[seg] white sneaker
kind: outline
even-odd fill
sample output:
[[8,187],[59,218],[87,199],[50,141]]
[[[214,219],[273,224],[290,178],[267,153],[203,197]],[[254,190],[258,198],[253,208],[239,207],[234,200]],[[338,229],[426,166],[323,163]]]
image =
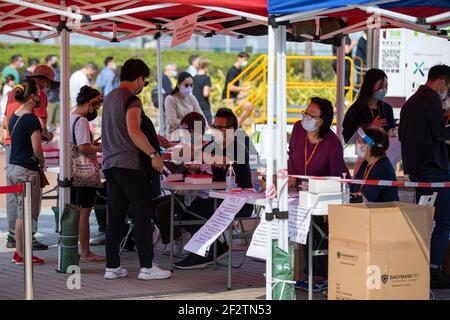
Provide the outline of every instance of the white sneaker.
[[139,274],[137,278],[140,280],[150,280],[165,279],[170,278],[172,274],[171,271],[165,270],[160,269],[156,264],[153,264],[152,268],[141,268]]
[[104,278],[110,280],[118,279],[118,278],[127,276],[128,274],[127,269],[120,267],[116,268],[106,268],[105,275],[104,273]]
[[105,233],[100,233],[99,236],[96,237],[90,240],[89,243],[91,246],[95,246],[104,245],[105,243]]

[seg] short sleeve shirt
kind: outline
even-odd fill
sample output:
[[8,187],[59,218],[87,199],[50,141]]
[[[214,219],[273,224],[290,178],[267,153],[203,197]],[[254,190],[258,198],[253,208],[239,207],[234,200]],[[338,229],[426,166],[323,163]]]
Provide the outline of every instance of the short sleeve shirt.
[[[75,114],[70,114],[70,141],[78,146],[86,144],[92,144],[92,136],[90,130],[89,121],[85,117]],[[75,136],[75,142],[73,139]]]
[[9,132],[12,133],[11,140],[11,154],[9,163],[12,164],[21,166],[30,170],[36,171],[39,169],[38,162],[34,156],[34,150],[33,152],[31,137],[34,132],[42,130],[38,117],[31,113],[29,114],[25,114],[20,117],[15,114],[12,115],[8,125]]
[[[241,69],[236,68],[234,65],[228,70],[226,77],[225,87],[222,94],[222,99],[226,99],[227,97],[227,90],[228,84],[232,81],[241,73]],[[230,98],[234,99],[237,97],[238,93],[234,92],[230,92]]]

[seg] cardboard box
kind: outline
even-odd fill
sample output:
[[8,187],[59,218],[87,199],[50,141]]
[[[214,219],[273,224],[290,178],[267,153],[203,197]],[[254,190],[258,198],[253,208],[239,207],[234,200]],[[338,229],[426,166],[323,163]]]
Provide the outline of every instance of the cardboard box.
[[339,181],[327,180],[319,180],[309,179],[308,184],[308,191],[312,193],[340,193],[341,191],[341,184]]
[[387,203],[336,205],[329,205],[329,262],[328,297],[332,300],[356,299],[361,300],[394,300],[399,299],[428,300],[430,287],[429,262],[429,254],[434,208],[406,203],[391,202]]

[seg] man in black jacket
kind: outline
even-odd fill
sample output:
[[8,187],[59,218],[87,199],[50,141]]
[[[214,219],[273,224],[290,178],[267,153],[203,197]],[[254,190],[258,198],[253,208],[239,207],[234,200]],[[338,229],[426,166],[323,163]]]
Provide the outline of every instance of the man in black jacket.
[[[445,141],[450,139],[450,128],[446,127],[443,118],[443,104],[446,100],[450,85],[450,67],[446,65],[435,65],[429,71],[427,83],[419,88],[415,94],[408,99],[402,108],[400,117],[399,138],[402,144],[402,155],[405,174],[409,174],[411,181],[418,182],[450,182],[449,161]],[[450,188],[430,188],[424,189],[418,188],[416,192],[418,201],[422,195],[431,195],[434,191],[438,193],[435,204],[435,213],[434,217],[436,224],[431,241],[431,289],[450,288],[450,276],[440,272],[440,266],[448,244],[450,229]]]

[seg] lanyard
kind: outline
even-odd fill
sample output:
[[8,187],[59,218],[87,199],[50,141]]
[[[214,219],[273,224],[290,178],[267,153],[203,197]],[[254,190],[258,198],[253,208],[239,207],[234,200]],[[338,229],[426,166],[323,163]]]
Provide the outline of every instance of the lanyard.
[[[368,178],[373,168],[380,159],[378,159],[371,165],[367,165],[364,172],[363,179],[364,180],[368,180]],[[360,188],[360,192],[361,192],[364,186],[365,185],[361,185]]]
[[304,151],[304,171],[306,176],[307,174],[307,167],[310,162],[312,159],[315,153],[317,148],[321,141],[317,142],[310,156],[308,158],[307,154],[308,150],[307,146],[308,144],[308,138],[306,134],[305,138]]
[[[376,118],[374,113],[371,107],[369,106],[368,106],[373,119],[375,119]],[[379,108],[377,108],[377,109],[379,113],[380,116],[381,114],[381,112]]]

